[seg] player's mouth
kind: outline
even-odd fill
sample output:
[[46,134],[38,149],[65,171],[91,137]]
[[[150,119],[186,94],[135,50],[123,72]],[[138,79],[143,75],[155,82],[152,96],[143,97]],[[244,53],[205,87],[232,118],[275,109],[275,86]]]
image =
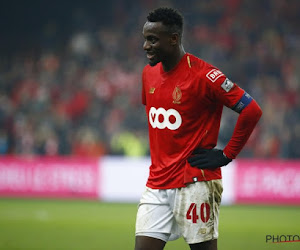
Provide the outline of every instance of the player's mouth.
[[155,54],[153,53],[147,53],[147,57],[149,60],[153,60],[155,56]]
[[147,58],[149,61],[149,65],[151,66],[155,66],[159,61],[159,59],[157,53],[156,53],[153,51],[148,51],[146,52]]

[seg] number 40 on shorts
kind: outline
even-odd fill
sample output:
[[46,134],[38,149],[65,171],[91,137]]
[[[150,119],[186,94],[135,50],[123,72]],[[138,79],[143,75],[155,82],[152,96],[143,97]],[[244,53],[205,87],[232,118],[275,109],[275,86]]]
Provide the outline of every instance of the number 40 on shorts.
[[[199,219],[198,212],[197,204],[195,203],[191,203],[188,210],[186,214],[186,219],[191,220],[192,220],[193,223],[197,223],[198,219]],[[206,223],[209,220],[210,216],[210,205],[207,203],[202,203],[200,206],[199,213],[200,211],[200,217],[202,221],[202,222]]]

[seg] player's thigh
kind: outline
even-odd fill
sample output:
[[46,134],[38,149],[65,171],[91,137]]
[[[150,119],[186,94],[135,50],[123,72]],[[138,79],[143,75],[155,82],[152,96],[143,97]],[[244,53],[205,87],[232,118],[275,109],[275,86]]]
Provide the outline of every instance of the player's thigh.
[[213,240],[218,238],[218,226],[219,208],[223,189],[222,186],[222,180],[213,180],[211,181],[198,182],[188,185],[187,187],[179,189],[176,195],[176,200],[174,208],[174,215],[177,223],[180,227],[183,236],[188,244],[194,244]]
[[135,245],[135,250],[162,250],[167,242],[164,241],[156,238],[145,236],[136,236]]
[[212,240],[204,242],[193,244],[191,244],[189,245],[191,250],[217,250],[217,239],[213,240]]
[[172,228],[175,221],[172,210],[168,201],[166,191],[164,190],[155,190],[147,188],[143,194],[139,205],[137,214],[136,223],[136,236],[147,236],[152,237],[154,233],[157,234],[153,236],[160,236],[157,233],[161,233],[159,240],[167,241],[169,236],[172,231]]

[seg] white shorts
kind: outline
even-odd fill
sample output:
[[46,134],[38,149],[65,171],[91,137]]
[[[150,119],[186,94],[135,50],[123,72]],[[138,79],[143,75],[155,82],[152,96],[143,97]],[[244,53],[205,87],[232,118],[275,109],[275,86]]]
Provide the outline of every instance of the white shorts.
[[218,238],[218,225],[219,209],[223,189],[222,184],[222,179],[197,182],[187,185],[187,187],[172,189],[152,189],[147,187],[141,198],[138,210],[136,222],[136,236],[147,236],[160,239],[166,242],[183,236],[185,240],[188,244],[193,244],[211,240]]

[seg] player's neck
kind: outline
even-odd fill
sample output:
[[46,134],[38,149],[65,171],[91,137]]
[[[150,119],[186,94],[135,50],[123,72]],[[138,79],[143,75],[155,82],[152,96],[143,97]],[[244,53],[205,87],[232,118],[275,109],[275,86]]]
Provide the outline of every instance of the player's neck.
[[185,54],[186,53],[182,45],[172,54],[172,55],[168,57],[168,61],[166,61],[162,62],[162,65],[164,72],[168,72],[172,70],[180,61],[181,59]]

